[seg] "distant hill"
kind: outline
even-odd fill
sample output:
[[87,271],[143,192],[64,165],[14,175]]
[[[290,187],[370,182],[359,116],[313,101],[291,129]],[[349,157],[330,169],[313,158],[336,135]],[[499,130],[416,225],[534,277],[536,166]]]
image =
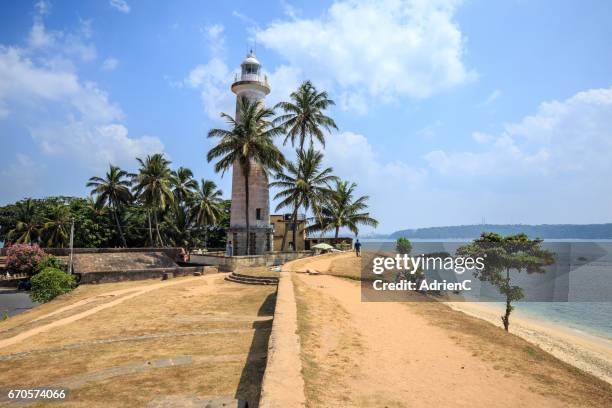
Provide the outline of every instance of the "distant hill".
[[394,239],[402,237],[408,238],[427,239],[439,239],[462,238],[472,239],[478,237],[483,231],[494,232],[504,235],[508,235],[520,233],[525,233],[531,238],[554,239],[612,239],[612,223],[605,224],[594,224],[576,225],[572,224],[536,225],[503,225],[485,224],[453,226],[420,228],[416,229],[408,229],[397,231],[388,236]]

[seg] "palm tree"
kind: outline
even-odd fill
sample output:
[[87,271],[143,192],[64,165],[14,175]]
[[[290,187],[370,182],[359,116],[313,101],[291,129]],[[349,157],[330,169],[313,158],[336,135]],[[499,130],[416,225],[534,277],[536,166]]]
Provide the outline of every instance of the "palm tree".
[[[139,171],[134,177],[134,185],[133,189],[136,194],[153,214],[156,233],[156,240],[159,245],[163,245],[163,241],[159,229],[159,218],[158,214],[166,208],[168,204],[173,203],[172,182],[172,173],[169,167],[170,163],[162,154],[158,153],[157,154],[149,155],[144,159],[136,158],[140,165]],[[149,217],[149,230],[151,230],[150,215]]]
[[222,192],[213,181],[202,179],[196,195],[194,208],[195,212],[195,221],[197,225],[204,227],[205,234],[204,245],[207,248],[208,236],[208,226],[217,224],[223,212],[222,203]]
[[190,199],[194,195],[194,190],[198,190],[198,185],[197,181],[193,177],[193,172],[188,168],[183,167],[179,167],[176,171],[172,171],[172,178],[173,190],[174,198],[176,203],[184,203]]
[[357,235],[359,231],[358,225],[363,225],[377,227],[378,221],[371,217],[368,212],[364,212],[367,208],[367,204],[368,196],[362,196],[356,199],[352,197],[357,184],[337,180],[334,190],[326,199],[321,209],[321,213],[319,218],[312,226],[308,227],[308,231],[313,232],[319,231],[323,233],[331,230],[335,230],[335,238],[338,238],[340,227],[348,227],[350,231]]
[[50,213],[44,220],[43,228],[42,232],[46,238],[46,247],[58,247],[63,248],[68,243],[69,237],[69,228],[71,215],[69,206],[65,205],[57,205],[52,208]]
[[[326,196],[332,193],[328,184],[337,179],[332,174],[333,169],[329,167],[322,169],[323,154],[317,151],[311,146],[306,152],[297,150],[297,162],[289,162],[286,166],[286,171],[276,174],[276,181],[269,186],[282,188],[280,192],[276,194],[275,199],[281,201],[277,206],[276,210],[287,207],[293,207],[292,218],[292,229],[294,249],[297,248],[296,236],[298,212],[299,208],[303,205],[306,211],[311,207],[317,214],[321,204]],[[287,229],[285,229],[281,250],[284,250]]]
[[129,178],[130,174],[116,166],[111,164],[105,178],[97,177],[91,177],[86,187],[92,187],[91,195],[96,195],[96,204],[101,205],[109,205],[113,214],[117,229],[124,247],[128,247],[125,238],[119,219],[118,212],[121,207],[128,204],[133,199],[129,189],[131,184]]
[[219,159],[215,165],[215,171],[223,173],[237,163],[244,177],[245,189],[246,245],[248,255],[250,251],[249,190],[249,178],[252,167],[259,166],[267,177],[270,170],[278,171],[285,162],[283,155],[273,143],[273,138],[281,133],[282,129],[273,125],[270,119],[274,114],[273,110],[265,108],[262,104],[256,101],[252,102],[243,96],[239,102],[239,112],[236,119],[225,113],[220,114],[227,122],[231,129],[211,129],[207,137],[220,137],[219,143],[208,152],[207,158],[209,162],[215,159]]
[[16,214],[15,219],[16,223],[14,228],[7,232],[7,236],[10,240],[19,243],[31,243],[38,235],[38,216],[36,206],[34,202],[30,197],[24,200],[16,203]]
[[274,107],[283,109],[284,114],[275,119],[275,124],[280,124],[283,128],[286,134],[284,145],[290,140],[293,147],[299,141],[299,151],[304,151],[304,143],[307,137],[310,139],[310,144],[313,144],[313,138],[318,140],[324,147],[325,143],[325,137],[321,128],[325,128],[328,132],[337,127],[333,119],[323,114],[323,111],[336,103],[330,99],[325,91],[319,92],[317,90],[310,81],[305,81],[299,88],[290,95],[291,102],[280,102]]

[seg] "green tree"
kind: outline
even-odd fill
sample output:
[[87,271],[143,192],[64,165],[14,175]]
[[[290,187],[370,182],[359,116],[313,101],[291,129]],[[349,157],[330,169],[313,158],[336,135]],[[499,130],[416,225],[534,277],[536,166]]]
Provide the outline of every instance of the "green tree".
[[194,205],[196,225],[203,227],[205,236],[204,241],[204,246],[208,247],[208,230],[209,226],[217,224],[221,218],[223,210],[222,190],[218,189],[216,184],[213,181],[202,179],[197,192]]
[[8,232],[7,237],[10,241],[17,243],[32,243],[39,235],[39,215],[36,204],[30,197],[26,199],[16,203],[13,223],[16,226]]
[[[306,212],[310,207],[317,213],[326,196],[332,193],[328,185],[337,179],[332,173],[332,167],[322,168],[323,153],[317,151],[311,146],[308,150],[304,151],[297,150],[297,162],[287,162],[284,171],[280,172],[275,175],[276,180],[269,185],[281,189],[275,196],[275,199],[280,201],[276,208],[277,211],[283,208],[292,207],[292,233],[294,248],[296,248],[298,213],[300,207],[304,206]],[[282,243],[281,250],[285,250],[285,245],[287,229],[286,228]]]
[[131,183],[129,179],[129,175],[126,171],[122,170],[118,167],[111,164],[104,178],[95,176],[90,178],[86,186],[92,188],[91,194],[96,196],[96,203],[103,205],[108,204],[111,209],[121,241],[125,248],[127,245],[118,214],[120,208],[128,204],[132,199],[130,188]]
[[[166,209],[167,205],[173,203],[172,182],[172,173],[169,167],[170,163],[163,155],[159,154],[148,155],[144,160],[137,158],[140,166],[138,173],[134,176],[134,185],[133,189],[136,194],[153,215],[156,234],[156,241],[158,245],[163,245],[163,240],[160,233],[159,222],[159,214]],[[150,217],[149,219],[149,231],[151,231]]]
[[317,139],[324,147],[325,143],[325,138],[323,130],[338,129],[333,119],[325,115],[322,111],[335,104],[333,100],[329,99],[327,93],[323,91],[319,92],[310,81],[304,81],[297,90],[291,93],[290,98],[291,102],[279,102],[275,107],[283,110],[285,114],[278,116],[275,120],[275,124],[282,126],[286,134],[284,145],[289,139],[293,147],[297,143],[299,147],[298,151],[303,151],[305,141],[308,137],[312,146],[313,139]]
[[510,271],[514,270],[518,272],[527,271],[527,273],[544,273],[544,267],[554,263],[554,254],[550,251],[543,249],[541,245],[543,241],[539,239],[530,240],[526,234],[517,234],[504,237],[498,234],[485,232],[470,244],[458,248],[456,252],[458,256],[475,258],[482,257],[484,261],[484,269],[475,269],[474,274],[479,280],[490,283],[497,288],[505,298],[506,304],[505,315],[501,317],[504,328],[508,332],[510,323],[509,318],[513,309],[512,302],[522,299],[524,295],[521,287],[512,285]]
[[220,114],[228,122],[229,130],[217,128],[209,130],[208,138],[217,137],[221,139],[208,153],[207,158],[209,162],[218,159],[215,165],[215,171],[223,173],[232,167],[234,163],[238,164],[244,178],[245,190],[246,247],[248,255],[250,251],[249,189],[249,177],[254,166],[259,166],[266,175],[272,170],[279,171],[285,161],[283,155],[273,143],[273,138],[282,132],[281,128],[274,126],[271,120],[274,114],[273,110],[265,108],[260,102],[252,102],[243,96],[239,102],[239,113],[236,118],[224,113]]
[[191,169],[183,167],[179,167],[176,171],[172,171],[172,180],[174,199],[175,204],[186,203],[191,200],[195,192],[198,188],[198,183],[193,177],[193,173]]
[[412,250],[412,246],[411,241],[406,238],[401,237],[397,239],[396,244],[396,251],[400,254],[409,254]]
[[61,204],[53,207],[49,215],[44,218],[44,222],[42,232],[47,247],[58,247],[63,248],[68,244],[71,225],[71,221],[70,206]]
[[357,236],[359,230],[358,226],[363,225],[377,227],[378,221],[370,216],[367,211],[366,213],[368,196],[362,196],[355,199],[353,196],[356,188],[356,184],[345,181],[336,180],[335,186],[330,194],[326,197],[321,208],[320,217],[315,217],[315,223],[307,228],[308,232],[314,232],[319,231],[323,233],[329,231],[334,230],[336,239],[338,237],[340,228],[346,227]]

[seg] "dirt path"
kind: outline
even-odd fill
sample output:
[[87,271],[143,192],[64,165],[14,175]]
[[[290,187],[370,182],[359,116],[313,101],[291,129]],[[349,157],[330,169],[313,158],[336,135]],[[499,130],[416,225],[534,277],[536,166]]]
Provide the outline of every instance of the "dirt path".
[[455,344],[442,330],[428,324],[424,319],[396,303],[362,303],[360,299],[359,286],[352,282],[329,276],[299,276],[301,280],[308,286],[335,300],[349,314],[351,326],[357,331],[363,352],[357,362],[361,374],[357,381],[348,382],[352,392],[358,394],[366,392],[373,395],[393,394],[388,396],[411,407],[472,407],[476,406],[501,407],[531,406],[536,407],[557,407],[565,405],[529,391],[530,382],[507,376]]
[[193,280],[202,280],[202,277],[195,277],[191,278],[165,281],[155,284],[149,284],[137,286],[126,289],[111,291],[97,295],[97,296],[79,301],[32,320],[33,322],[61,313],[69,311],[100,299],[107,298],[109,301],[73,315],[44,324],[22,332],[12,337],[0,340],[0,349],[20,342],[28,338],[57,327],[63,326],[87,317],[104,310],[122,303],[127,300],[154,290],[192,281]]
[[[513,336],[498,345],[486,335],[504,336],[502,332],[484,322],[472,320],[441,305],[376,302],[361,302],[359,282],[333,276],[294,274],[301,323],[302,355],[304,360],[307,394],[311,396],[309,406],[339,407],[344,406],[377,407],[551,407],[596,406],[612,401],[609,389],[598,385],[597,393],[586,389],[591,378],[577,373],[543,352],[533,349],[527,343]],[[355,254],[342,254],[335,257],[314,258],[294,266],[290,269],[314,269],[323,273],[338,268],[337,260],[344,265]],[[520,353],[534,353],[534,365],[540,365],[544,374],[550,368],[550,377],[525,368],[525,360]],[[463,324],[477,326],[469,336],[453,328]],[[573,382],[578,391],[565,386],[566,382]]]

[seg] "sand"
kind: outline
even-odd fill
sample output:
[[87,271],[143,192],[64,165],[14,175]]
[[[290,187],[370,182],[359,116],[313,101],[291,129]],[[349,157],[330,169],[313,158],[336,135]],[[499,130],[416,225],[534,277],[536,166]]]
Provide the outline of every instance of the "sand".
[[[598,336],[538,320],[522,315],[519,310],[514,310],[511,316],[510,323],[510,332],[536,345],[560,359],[576,367],[592,374],[611,384],[612,384],[612,341]],[[460,302],[446,303],[454,309],[487,321],[502,328],[500,317],[503,313],[501,306],[488,303]]]
[[359,269],[359,263],[351,259],[355,254],[348,253],[304,260],[290,264],[295,271],[315,270],[323,275],[293,274],[297,295],[307,399],[309,406],[414,407],[536,407],[605,406],[612,403],[612,389],[609,385],[571,367],[521,339],[479,320],[457,312],[437,302],[416,303],[361,302],[359,282],[324,274],[330,271],[346,276],[355,274],[341,269]]

